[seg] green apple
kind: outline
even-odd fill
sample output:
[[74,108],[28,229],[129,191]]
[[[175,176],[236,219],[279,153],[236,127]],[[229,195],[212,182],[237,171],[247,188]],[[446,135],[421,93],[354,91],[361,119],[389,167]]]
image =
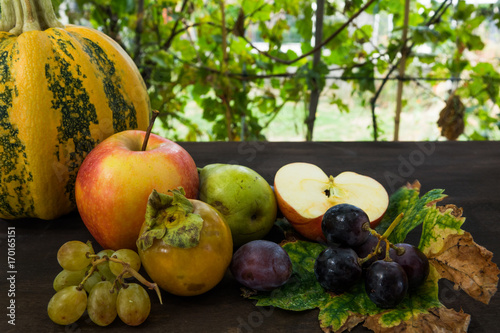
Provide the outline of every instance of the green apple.
[[214,207],[223,215],[231,230],[234,245],[239,246],[250,241],[263,238],[271,229],[276,219],[277,209],[276,199],[273,190],[265,179],[256,172],[246,166],[226,164],[210,164],[199,170],[200,183],[199,198]]

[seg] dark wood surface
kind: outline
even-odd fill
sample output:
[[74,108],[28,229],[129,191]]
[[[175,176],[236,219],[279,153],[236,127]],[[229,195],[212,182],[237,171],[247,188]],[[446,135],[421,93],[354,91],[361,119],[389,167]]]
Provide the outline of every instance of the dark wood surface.
[[[93,239],[76,213],[49,222],[36,220],[0,221],[0,258],[1,262],[0,283],[0,332],[83,332],[104,331],[108,332],[129,331],[168,332],[321,332],[317,318],[318,310],[291,312],[278,309],[256,307],[253,301],[241,298],[239,286],[228,273],[221,283],[206,294],[194,297],[176,297],[163,292],[164,305],[160,305],[156,297],[151,292],[152,308],[150,316],[144,324],[136,328],[128,327],[118,319],[108,327],[101,328],[90,322],[86,314],[76,323],[67,327],[58,326],[51,322],[46,313],[47,303],[54,292],[52,288],[53,279],[60,270],[56,258],[57,249],[66,241]],[[313,163],[332,175],[348,170],[368,175],[380,181],[390,193],[406,182],[418,179],[422,185],[422,193],[434,188],[444,188],[448,196],[443,203],[452,203],[464,208],[465,223],[463,229],[471,232],[476,242],[484,246],[494,253],[493,261],[498,264],[500,253],[500,142],[386,143],[182,143],[200,168],[211,163],[234,163],[248,166],[258,172],[272,184],[277,169],[290,162],[303,161]],[[468,332],[497,332],[500,326],[500,295],[495,295],[488,306],[472,299],[461,291],[454,291],[452,284],[441,280],[440,299],[446,306],[464,310],[472,316]],[[15,284],[16,326],[7,325],[8,288],[7,273],[7,227],[15,227],[16,238],[16,279]],[[354,332],[365,332],[364,327],[355,327]]]

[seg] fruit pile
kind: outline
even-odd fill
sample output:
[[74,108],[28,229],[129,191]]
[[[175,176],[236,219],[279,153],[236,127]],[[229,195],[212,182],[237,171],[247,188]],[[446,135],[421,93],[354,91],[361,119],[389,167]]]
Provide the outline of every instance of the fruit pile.
[[75,240],[64,243],[58,250],[57,259],[63,269],[54,279],[53,286],[56,293],[49,301],[47,310],[51,321],[61,325],[68,325],[77,321],[87,309],[90,319],[99,326],[106,326],[112,323],[117,316],[127,325],[136,326],[144,322],[150,314],[151,302],[148,294],[142,285],[125,280],[134,277],[149,288],[156,290],[161,301],[161,296],[158,288],[155,283],[148,282],[137,272],[142,265],[139,256],[135,251],[128,249],[120,249],[116,251],[106,249],[95,254],[91,244]]
[[[344,173],[336,177],[328,177],[315,166],[304,163],[293,163],[284,167],[277,173],[273,189],[261,175],[245,166],[222,164],[212,164],[197,169],[191,156],[182,148],[173,142],[148,133],[128,131],[116,134],[101,143],[87,156],[78,173],[75,190],[76,201],[80,215],[88,229],[101,246],[106,249],[95,255],[90,245],[79,242],[71,242],[61,248],[58,258],[64,270],[56,278],[54,285],[57,293],[49,303],[49,316],[55,323],[66,324],[76,321],[87,308],[90,317],[96,324],[104,326],[112,322],[117,315],[128,325],[139,325],[149,315],[150,301],[142,286],[123,280],[132,276],[159,292],[158,287],[172,294],[183,296],[199,295],[211,289],[220,282],[228,268],[235,279],[245,287],[260,291],[269,291],[284,285],[292,275],[292,265],[289,255],[278,244],[262,240],[274,225],[278,207],[297,230],[307,237],[318,240],[317,223],[327,208],[346,201],[361,204],[367,200],[354,200],[370,196],[381,200],[362,206],[372,214],[372,223],[376,223],[387,208],[387,194],[381,185],[371,178],[353,173]],[[320,214],[306,218],[306,223],[292,215],[307,215],[309,207],[295,207],[303,199],[294,197],[294,193],[313,194],[325,200],[305,202],[316,206]],[[135,309],[125,307],[126,297],[142,298]],[[296,187],[305,184],[301,179],[307,174],[312,175],[310,188],[305,191]],[[150,284],[137,273],[141,263],[154,284]],[[137,177],[125,177],[122,169],[124,165],[135,170]],[[300,173],[299,182],[286,182],[288,173]],[[155,171],[164,169],[163,165],[169,165],[168,174]],[[98,303],[108,304],[100,311],[96,308]],[[133,319],[131,314],[136,312],[143,315]],[[137,192],[127,190],[131,187],[138,188]],[[109,193],[121,194],[109,197]]]
[[[79,213],[88,230],[104,250],[95,254],[90,244],[74,241],[64,244],[58,252],[58,260],[64,270],[54,280],[55,294],[48,304],[48,315],[55,323],[66,325],[77,321],[86,310],[94,324],[108,326],[117,316],[128,325],[139,325],[148,317],[151,307],[149,296],[142,286],[126,279],[135,278],[150,289],[155,289],[161,302],[160,288],[169,293],[180,296],[200,295],[212,289],[224,278],[228,269],[237,282],[252,290],[248,295],[261,292],[262,305],[272,305],[295,310],[304,307],[293,303],[295,295],[322,295],[319,300],[312,300],[306,308],[326,308],[321,302],[351,294],[366,298],[363,311],[372,315],[390,308],[405,307],[404,300],[410,290],[417,297],[425,285],[434,283],[427,257],[416,247],[401,242],[406,238],[396,237],[401,229],[411,229],[423,221],[418,220],[410,226],[399,228],[414,216],[400,206],[392,207],[390,221],[385,220],[390,198],[384,187],[373,178],[352,172],[342,172],[335,177],[326,175],[318,166],[307,163],[289,163],[276,172],[273,187],[258,173],[245,166],[213,163],[198,169],[189,153],[172,141],[150,134],[151,125],[147,132],[127,131],[116,134],[105,140],[89,153],[79,170],[75,186],[75,198]],[[278,210],[294,230],[309,241],[290,242],[280,245],[263,239],[275,225]],[[154,283],[148,282],[137,272],[141,265]],[[384,234],[380,235],[374,229],[384,218]],[[398,216],[389,228],[385,228],[399,211],[405,211],[406,217]],[[441,199],[439,192],[429,202]],[[358,309],[347,309],[351,314]]]
[[[247,167],[227,164],[212,164],[198,170],[190,154],[176,143],[150,132],[158,112],[154,110],[147,132],[127,128],[145,128],[149,113],[148,93],[133,63],[123,52],[101,35],[82,27],[64,27],[56,20],[49,1],[23,1],[31,6],[11,5],[20,1],[2,1],[2,18],[9,42],[0,47],[7,54],[11,43],[20,43],[24,25],[35,37],[46,34],[58,42],[59,48],[45,48],[49,56],[40,56],[39,66],[29,66],[38,75],[9,75],[13,73],[30,74],[22,70],[30,52],[11,54],[3,85],[6,92],[15,90],[14,103],[6,103],[8,111],[18,104],[31,113],[29,98],[40,95],[46,103],[38,106],[42,111],[52,106],[54,116],[63,118],[52,123],[53,135],[34,130],[31,122],[11,123],[23,138],[28,137],[35,146],[24,146],[13,131],[11,140],[0,141],[1,150],[22,153],[24,160],[13,153],[5,158],[15,165],[2,180],[9,200],[0,207],[0,218],[34,217],[51,219],[71,211],[76,203],[81,218],[94,238],[105,250],[95,254],[91,244],[78,241],[67,242],[58,250],[57,259],[63,269],[53,280],[55,294],[48,303],[48,316],[57,324],[68,325],[77,321],[86,310],[91,320],[99,326],[108,326],[118,317],[130,326],[141,325],[149,315],[151,303],[148,293],[141,285],[130,280],[134,278],[150,289],[155,289],[161,302],[160,288],[172,294],[187,296],[203,294],[219,283],[229,268],[234,278],[244,286],[259,291],[270,291],[283,286],[289,292],[271,294],[270,298],[293,297],[294,283],[288,282],[293,272],[298,273],[309,260],[297,261],[297,254],[275,243],[262,240],[275,224],[278,208],[298,233],[313,242],[296,241],[297,247],[319,247],[313,269],[303,269],[313,280],[312,287],[324,292],[316,281],[331,294],[343,294],[364,278],[366,294],[373,302],[364,303],[363,316],[344,306],[337,306],[356,318],[356,323],[369,314],[378,315],[378,310],[397,307],[409,290],[418,288],[426,279],[437,288],[437,271],[433,269],[431,275],[427,257],[416,247],[403,243],[393,244],[387,239],[401,219],[401,214],[382,235],[373,230],[386,214],[390,199],[384,187],[372,178],[348,171],[333,177],[326,174],[317,166],[307,163],[290,163],[279,169],[274,180],[274,191],[262,176]],[[436,245],[430,238],[444,240],[463,251],[442,261],[460,278],[457,284],[486,303],[496,291],[499,269],[491,260],[491,254],[473,242],[472,237],[459,228],[464,221],[451,214],[434,208],[434,217],[449,221],[426,229],[428,242],[419,245],[429,255],[441,255],[443,245]],[[109,106],[96,86],[103,86],[97,77],[116,84],[106,84],[116,101],[125,107],[122,114],[113,111],[113,122],[108,121]],[[85,52],[65,49],[73,34],[86,36]],[[403,303],[401,307],[411,311],[412,331],[416,326],[415,314],[422,315],[420,322],[441,318],[433,312],[414,311]],[[73,69],[63,75],[61,66],[51,66],[60,51]],[[459,260],[464,252],[481,263],[467,269],[467,259],[455,268],[452,261]],[[422,308],[437,307],[437,292],[428,297],[421,289],[414,293],[428,299]],[[72,74],[82,76],[76,63],[87,62],[84,79],[70,80]],[[91,61],[97,46],[100,57],[110,65],[102,67]],[[43,84],[58,88],[65,98],[56,100]],[[142,264],[154,283],[149,282],[138,273]],[[100,102],[81,107],[81,99]],[[425,331],[452,331],[448,327],[422,330]],[[45,79],[35,84],[31,77],[43,77],[45,72]],[[422,207],[441,199],[440,193]],[[23,24],[23,18],[33,18],[33,24]],[[32,166],[29,173],[19,159]],[[60,75],[66,78],[62,86],[57,82]],[[326,308],[325,304],[311,302],[318,308]],[[32,87],[42,87],[44,91],[32,92]],[[61,28],[72,32],[61,37]],[[307,294],[307,286],[295,294]],[[78,109],[76,113],[62,112],[66,109]],[[417,220],[409,230],[424,222]],[[18,186],[33,181],[32,187]],[[327,299],[330,308],[336,301]],[[15,14],[7,20],[5,13]],[[57,160],[46,160],[47,155]],[[339,327],[344,327],[345,317]]]
[[415,289],[425,281],[429,273],[429,263],[427,257],[416,247],[406,243],[392,244],[386,239],[402,218],[403,214],[399,215],[383,235],[379,235],[376,231],[370,228],[370,222],[366,213],[358,207],[348,204],[340,204],[329,208],[323,217],[321,225],[323,233],[329,246],[316,257],[314,269],[316,278],[322,287],[336,294],[340,294],[348,290],[364,277],[366,294],[379,308],[393,308],[401,302],[409,289]]

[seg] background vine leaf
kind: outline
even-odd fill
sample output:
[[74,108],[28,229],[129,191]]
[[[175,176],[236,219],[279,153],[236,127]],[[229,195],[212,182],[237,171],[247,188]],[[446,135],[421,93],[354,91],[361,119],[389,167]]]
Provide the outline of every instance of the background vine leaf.
[[[457,95],[465,108],[445,109],[458,112],[443,117],[448,125],[442,127],[447,138],[481,140],[498,138],[500,119],[497,111],[500,104],[498,84],[500,79],[498,57],[482,60],[474,58],[479,52],[488,57],[489,47],[495,42],[487,40],[481,32],[498,23],[497,5],[472,5],[464,0],[452,1],[411,2],[409,17],[407,66],[404,79],[394,72],[401,58],[404,5],[402,1],[372,1],[326,2],[324,13],[320,13],[315,0],[265,1],[238,0],[232,1],[168,0],[111,1],[107,0],[52,0],[64,22],[93,27],[104,32],[120,44],[136,63],[148,87],[152,108],[163,112],[155,128],[173,140],[266,140],[271,135],[283,135],[267,131],[286,119],[287,136],[292,131],[302,137],[315,138],[314,133],[306,133],[309,106],[319,112],[315,122],[325,111],[344,127],[347,114],[355,109],[360,115],[371,114],[371,126],[350,132],[359,133],[358,139],[389,139],[391,135],[382,122],[395,98],[393,85],[385,83],[402,80],[412,93],[402,97],[417,102],[404,105],[401,120],[405,119],[406,108],[418,107],[427,110],[448,100],[450,95]],[[324,18],[322,42],[312,46],[313,31],[320,14]],[[321,49],[320,68],[310,66],[316,48]],[[315,85],[319,87],[319,106],[313,107]],[[272,92],[274,101],[262,101],[267,92]],[[430,123],[436,125],[439,108]],[[223,107],[213,108],[210,99]],[[452,88],[442,89],[446,80]]]

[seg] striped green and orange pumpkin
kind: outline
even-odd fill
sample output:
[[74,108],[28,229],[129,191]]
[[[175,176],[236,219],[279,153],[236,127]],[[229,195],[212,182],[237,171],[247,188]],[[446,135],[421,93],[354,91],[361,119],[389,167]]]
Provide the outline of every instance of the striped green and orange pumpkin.
[[[150,105],[145,85],[134,63],[118,44],[102,33],[92,29],[78,26],[54,27],[39,13],[48,12],[54,18],[50,0],[2,0],[2,5],[12,3],[16,11],[21,10],[20,2],[24,2],[22,8],[25,20],[19,35],[5,31],[0,31],[0,218],[9,219],[28,217],[52,219],[72,211],[75,207],[74,184],[79,167],[88,152],[98,143],[114,133],[129,129],[147,129],[150,115]],[[1,28],[12,28],[12,24],[2,17]],[[38,23],[41,29],[33,28],[33,22]],[[2,10],[5,16],[9,11],[5,6]]]

